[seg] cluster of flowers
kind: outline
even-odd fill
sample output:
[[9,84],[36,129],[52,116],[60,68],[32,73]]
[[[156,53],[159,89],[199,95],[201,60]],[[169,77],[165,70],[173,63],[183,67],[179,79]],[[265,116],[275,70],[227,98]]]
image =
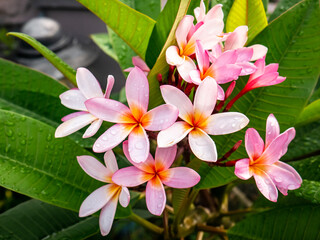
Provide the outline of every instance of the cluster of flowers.
[[[194,17],[186,15],[181,21],[176,31],[177,46],[170,46],[166,52],[166,60],[171,67],[168,78],[171,84],[161,84],[161,94],[166,103],[148,111],[149,95],[149,87],[147,76],[150,68],[138,57],[133,58],[134,68],[130,68],[125,88],[128,107],[122,103],[108,98],[114,83],[113,76],[108,76],[106,91],[103,93],[98,82],[92,74],[84,68],[78,68],[76,78],[79,89],[72,89],[60,95],[61,101],[64,106],[78,111],[62,118],[63,123],[56,130],[55,137],[64,137],[90,124],[83,136],[85,138],[93,136],[99,129],[103,121],[116,123],[97,139],[93,146],[93,152],[105,152],[104,158],[106,167],[92,156],[79,156],[78,161],[83,170],[92,177],[108,184],[96,190],[83,201],[80,210],[80,216],[87,216],[101,209],[100,220],[101,233],[105,235],[109,233],[115,213],[118,200],[124,208],[129,204],[130,196],[127,187],[134,187],[147,182],[146,191],[146,202],[148,210],[155,215],[161,215],[166,205],[166,196],[163,184],[173,188],[187,188],[195,186],[200,180],[199,174],[192,169],[185,167],[170,168],[177,156],[177,144],[188,136],[189,148],[198,159],[209,162],[216,162],[218,156],[215,144],[210,135],[230,134],[242,129],[249,123],[249,119],[241,113],[228,111],[236,100],[247,92],[255,88],[277,84],[285,80],[277,71],[278,64],[265,65],[266,46],[258,45],[244,47],[247,40],[247,26],[241,26],[230,33],[224,33],[222,5],[216,5],[206,14],[205,7],[202,1],[200,7],[195,9],[197,24],[193,25]],[[253,176],[261,193],[272,202],[277,200],[277,189],[286,196],[287,190],[299,188],[302,179],[293,168],[278,160],[286,153],[288,145],[295,135],[295,129],[291,128],[281,134],[277,120],[271,113],[267,121],[267,131],[265,144],[255,129],[248,129],[245,136],[245,145],[249,158],[235,161],[235,174],[242,179],[247,179]],[[235,80],[244,75],[251,75],[244,89],[230,101],[222,113],[217,113],[231,94],[235,85]],[[123,142],[123,153],[132,165],[119,170],[112,149]],[[150,153],[149,132],[159,132],[156,139],[157,147],[154,159]],[[218,85],[231,82],[226,92]],[[192,87],[194,91],[193,104],[189,96]],[[172,84],[173,75],[179,78]],[[218,99],[220,104],[215,106]]]

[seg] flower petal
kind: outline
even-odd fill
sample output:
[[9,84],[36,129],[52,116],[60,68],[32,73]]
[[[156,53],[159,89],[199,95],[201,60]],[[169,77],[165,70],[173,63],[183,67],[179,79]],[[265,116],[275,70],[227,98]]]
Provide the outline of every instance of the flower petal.
[[280,133],[280,127],[277,120],[273,114],[270,114],[267,119],[266,126],[266,133],[265,144],[265,148],[267,148],[270,144]]
[[196,42],[196,50],[195,48],[196,53],[196,57],[198,65],[200,72],[204,73],[207,69],[208,68],[210,63],[209,62],[209,57],[207,51],[204,50],[202,46],[200,41],[198,39]]
[[255,72],[257,68],[256,67],[254,64],[247,62],[239,62],[241,63],[236,63],[237,66],[241,67],[241,71],[239,75],[242,76],[249,75]]
[[177,145],[173,145],[172,147],[164,148],[159,148],[159,146],[156,150],[155,157],[155,168],[157,172],[159,172],[167,169],[171,166],[175,159],[177,151]]
[[216,162],[217,160],[217,152],[215,144],[213,140],[204,132],[201,129],[197,128],[199,129],[195,129],[189,133],[189,144],[192,151],[196,157],[204,161],[212,162]]
[[277,81],[280,79],[278,79],[279,73],[277,72],[270,72],[272,73],[267,73],[262,75],[257,78],[254,79],[250,81],[248,81],[246,88],[253,89],[261,87],[269,86],[274,85],[280,83],[285,80],[285,77],[282,81],[282,78],[281,81]]
[[129,74],[127,79],[125,88],[126,90],[126,96],[128,104],[131,110],[133,115],[138,119],[147,111],[149,99],[149,84],[147,78],[141,69],[137,67],[135,67]]
[[190,58],[186,56],[185,55],[185,59],[183,63],[179,65],[177,65],[177,70],[184,81],[191,83],[190,75],[190,71],[197,69],[197,68],[193,60]]
[[226,65],[227,64],[232,64],[236,63],[236,62],[238,58],[237,51],[235,50],[231,50],[224,52],[218,57],[214,63],[215,68],[221,67]]
[[190,168],[184,167],[177,167],[175,168],[171,168],[161,172],[159,174],[161,178],[162,183],[170,187],[175,188],[189,188],[195,186],[200,180],[200,176],[197,172]]
[[179,111],[175,106],[168,104],[163,104],[149,111],[142,117],[141,121],[143,126],[146,130],[153,131],[159,131],[165,129],[169,127],[176,121],[178,117]]
[[239,131],[240,130],[246,126],[249,122],[249,120],[244,114],[236,112],[225,112],[223,113],[218,113],[211,115],[208,119],[207,127],[204,129],[208,134],[213,135],[221,135],[228,134]]
[[174,106],[179,109],[179,117],[185,121],[191,124],[191,118],[193,114],[193,106],[189,98],[180,90],[173,86],[168,85],[164,85],[160,87],[160,88],[162,96],[165,102]]
[[150,147],[149,139],[148,136],[145,131],[144,128],[139,125],[135,128],[133,130],[129,135],[128,140],[128,148],[129,154],[132,160],[133,161],[137,163],[143,162],[148,158]]
[[103,120],[101,119],[96,119],[96,120],[91,123],[91,124],[87,129],[83,135],[83,138],[87,138],[91,137],[96,134],[96,133],[99,129],[102,124]]
[[85,68],[79,68],[77,69],[76,78],[78,87],[83,94],[87,99],[98,97],[103,97],[103,95],[100,84],[99,83],[90,71]]
[[61,121],[64,122],[76,117],[80,116],[81,115],[88,114],[88,112],[86,111],[78,111],[80,112],[75,112],[67,115],[62,118]]
[[129,205],[130,199],[130,193],[127,187],[122,187],[121,190],[119,197],[119,202],[122,207],[127,207]]
[[239,26],[228,36],[225,42],[225,50],[228,50],[242,48],[245,44],[248,38],[247,34],[248,30],[248,26]]
[[126,124],[115,124],[102,134],[96,141],[93,146],[93,151],[96,152],[105,152],[112,149],[113,148],[119,144],[128,136],[135,126],[136,125]]
[[278,197],[278,192],[276,187],[272,180],[265,172],[261,170],[255,169],[255,174],[253,175],[256,182],[256,184],[260,192],[269,200],[273,202],[276,202]]
[[241,179],[246,180],[252,177],[252,172],[249,165],[250,161],[247,157],[246,159],[242,159],[237,161],[235,164],[235,172],[234,172],[237,177]]
[[205,17],[205,20],[203,21],[209,21],[214,19],[218,19],[223,20],[224,15],[222,10],[222,6],[224,5],[220,4],[216,4],[215,6],[210,9],[207,13]]
[[[273,165],[277,166],[290,172],[294,175],[295,179],[295,184],[300,184],[301,186],[302,180],[302,179],[298,172],[291,166],[290,165],[280,161],[277,162],[273,164]],[[290,186],[289,184],[288,189],[291,190],[295,189],[296,188],[292,188],[295,186]]]
[[82,114],[76,117],[70,119],[64,122],[58,126],[55,132],[55,137],[58,138],[67,136],[75,132],[94,121],[97,119],[96,117],[89,113],[85,114]]
[[255,160],[259,158],[263,152],[264,150],[264,144],[263,140],[260,136],[258,132],[253,128],[248,128],[245,135],[245,147],[248,155],[251,160]]
[[93,157],[91,156],[84,155],[82,156],[77,156],[77,159],[79,164],[84,171],[90,176],[100,181],[104,182],[111,183],[112,171],[111,171],[105,167],[102,163]]
[[87,111],[87,109],[84,103],[87,99],[86,98],[81,92],[79,89],[72,89],[60,94],[61,104],[68,108],[76,110],[85,111]]
[[144,72],[149,72],[150,70],[146,63],[138,56],[134,56],[136,57],[132,57],[132,61],[133,65],[139,68]]
[[146,202],[149,212],[155,215],[160,216],[162,213],[165,207],[166,200],[166,196],[165,191],[163,185],[160,180],[159,177],[155,176],[154,178],[149,181],[148,181],[146,189]]
[[258,59],[254,64],[257,68],[257,69],[254,73],[250,75],[250,77],[248,81],[249,82],[254,79],[257,78],[263,74],[265,70],[265,57]]
[[217,85],[217,100],[223,100],[221,101],[225,100],[225,96],[224,89],[219,85]]
[[106,87],[106,91],[105,92],[104,97],[108,99],[110,96],[114,83],[115,79],[114,79],[113,75],[108,75]]
[[237,63],[244,62],[249,62],[251,60],[253,53],[253,49],[251,48],[244,47],[236,49],[237,57],[236,63],[237,61]]
[[113,173],[114,173],[118,170],[118,166],[116,158],[112,150],[107,151],[104,155],[104,161],[107,168],[109,170]]
[[193,24],[194,17],[190,15],[185,15],[181,21],[180,22],[176,30],[176,32],[175,34],[178,45],[180,49],[182,49],[186,46],[187,42],[187,36]]
[[139,169],[134,166],[129,166],[131,167],[126,167],[121,169],[114,173],[112,177],[112,181],[116,184],[122,186],[130,187],[134,187],[142,184],[148,181],[155,176],[154,175],[154,174],[147,173]]
[[253,55],[251,59],[251,61],[254,61],[261,58],[265,57],[267,53],[268,49],[268,48],[262,45],[258,44],[254,45],[253,45],[247,48],[252,48],[253,50]]
[[193,83],[197,85],[200,85],[202,82],[201,75],[199,70],[194,70],[190,71],[189,75],[192,82]]
[[111,229],[114,219],[115,213],[117,208],[118,198],[112,198],[102,209],[99,218],[99,225],[101,233],[104,236],[108,235]]
[[204,20],[206,10],[205,5],[203,1],[204,0],[201,0],[200,3],[200,7],[195,8],[194,11],[194,15],[196,18],[197,22],[203,21],[203,18]]
[[222,84],[227,83],[234,80],[238,79],[239,75],[240,76],[242,69],[243,68],[238,65],[234,64],[226,64],[226,65],[215,69],[214,71],[215,75],[214,79],[216,80],[218,84]]
[[184,57],[181,57],[179,53],[180,51],[178,47],[174,46],[170,46],[166,51],[166,60],[169,65],[177,66],[178,65],[182,64],[184,61]]
[[184,138],[186,137],[189,132],[193,129],[190,125],[182,121],[179,121],[175,123],[170,127],[166,129],[159,132],[157,139],[158,147],[163,148],[169,147],[179,142]]

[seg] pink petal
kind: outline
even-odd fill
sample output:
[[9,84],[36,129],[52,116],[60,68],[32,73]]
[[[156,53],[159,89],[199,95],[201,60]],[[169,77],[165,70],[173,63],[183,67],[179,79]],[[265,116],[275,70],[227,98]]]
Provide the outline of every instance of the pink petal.
[[60,120],[64,122],[76,117],[80,116],[81,115],[88,114],[88,112],[86,111],[82,111],[80,112],[75,112],[67,115],[62,118],[62,119]]
[[112,177],[112,181],[116,184],[122,186],[130,187],[134,187],[142,184],[148,181],[155,176],[154,175],[154,174],[147,173],[139,169],[134,166],[130,166],[130,167],[123,168],[114,173]]
[[273,202],[276,202],[278,197],[278,192],[276,187],[272,180],[265,172],[261,170],[255,169],[255,173],[253,175],[256,182],[256,184],[260,192],[269,200]]
[[197,69],[197,68],[193,60],[190,58],[186,56],[185,55],[185,59],[183,63],[179,65],[177,65],[177,70],[184,81],[191,83],[190,75],[190,71]]
[[79,164],[84,171],[90,176],[100,181],[104,182],[111,183],[110,179],[111,181],[112,172],[108,169],[99,161],[93,157],[91,156],[83,155],[85,156],[77,156],[77,159]]
[[169,127],[176,121],[178,117],[179,111],[175,106],[168,104],[163,104],[151,110],[145,114],[141,120],[143,126],[146,130],[153,131],[159,131],[165,129]]
[[235,64],[225,64],[227,65],[215,69],[215,77],[214,77],[218,84],[222,84],[227,83],[234,80],[238,79],[239,76],[242,70],[243,69],[239,66]]
[[225,50],[228,50],[242,48],[245,44],[248,38],[247,35],[248,30],[248,26],[239,26],[229,35],[225,42]]
[[177,151],[177,145],[173,145],[172,147],[165,148],[161,148],[157,147],[155,155],[155,168],[157,172],[159,172],[167,169],[171,166],[175,159]]
[[217,100],[225,100],[225,96],[224,89],[219,85],[217,85]]
[[255,72],[257,69],[255,65],[251,63],[247,62],[239,62],[241,63],[236,63],[237,66],[241,67],[241,71],[239,75],[242,76],[249,75]]
[[85,104],[89,112],[98,118],[102,119],[109,122],[120,123],[133,123],[136,121],[132,118],[130,109],[126,106],[120,102],[114,100],[103,98],[94,98],[86,101]]
[[189,144],[191,149],[195,156],[201,160],[210,162],[214,162],[217,161],[217,152],[215,144],[213,140],[204,132],[200,129],[198,128],[196,129],[195,129],[189,133]]
[[221,67],[225,66],[227,64],[232,64],[236,63],[238,56],[237,57],[237,52],[235,50],[231,50],[223,53],[218,57],[214,63],[215,69]]
[[137,163],[144,162],[147,158],[149,154],[150,145],[148,137],[144,129],[139,125],[130,132],[128,139],[128,147],[129,154],[132,160],[133,161]]
[[161,215],[165,207],[166,200],[166,196],[164,188],[159,178],[159,177],[156,176],[147,183],[146,192],[146,201],[147,207],[150,213],[159,216]]
[[99,225],[101,233],[104,236],[108,235],[111,229],[114,219],[115,214],[117,207],[118,198],[112,198],[102,209],[99,218]]
[[139,68],[144,72],[149,72],[150,70],[146,63],[138,56],[134,56],[136,57],[132,57],[132,61],[133,65]]
[[193,25],[193,20],[194,20],[193,16],[189,15],[187,15],[183,17],[183,18],[180,22],[176,30],[176,32],[175,34],[178,45],[180,49],[182,49],[186,46],[187,42],[187,36],[190,30]]
[[159,132],[157,139],[158,147],[163,148],[169,147],[179,142],[188,135],[188,134],[193,128],[188,124],[182,121],[175,122],[172,126],[166,129]]
[[195,8],[194,10],[194,14],[197,20],[197,22],[199,22],[203,20],[204,19],[206,10],[205,5],[203,1],[204,0],[201,0],[200,3],[200,7]]
[[127,79],[125,88],[126,90],[126,98],[133,115],[138,119],[147,111],[149,99],[149,86],[147,78],[143,72],[142,70],[137,67],[135,67],[129,74]]
[[235,175],[239,178],[245,180],[246,180],[252,177],[252,171],[250,169],[250,164],[249,166],[250,160],[247,158],[239,160],[238,160],[235,165]]
[[80,90],[76,89],[72,89],[60,94],[61,104],[71,109],[83,111],[87,111],[87,109],[84,103],[87,99],[86,98],[81,92]]
[[97,130],[98,131],[102,124],[103,120],[102,119],[98,119],[94,121],[93,121],[89,127],[88,127],[83,136],[83,138],[87,138],[91,137],[96,134]]
[[118,169],[117,161],[115,156],[112,150],[107,151],[104,155],[104,161],[107,168],[109,170],[113,173],[115,173]]
[[264,150],[264,144],[263,140],[260,136],[258,132],[253,128],[248,128],[245,135],[245,144],[246,150],[250,159],[253,160],[255,160],[259,158],[263,152]]
[[258,44],[254,45],[253,45],[247,48],[252,48],[253,50],[253,55],[251,59],[251,61],[254,61],[261,58],[265,57],[267,53],[268,49],[268,48],[262,45]]
[[87,99],[98,97],[103,97],[103,95],[100,84],[99,83],[90,71],[85,68],[79,68],[77,69],[76,78],[78,87],[83,94]]
[[114,83],[114,81],[115,81],[113,76],[112,75],[108,75],[106,87],[106,91],[105,92],[104,97],[108,99],[110,96]]
[[217,85],[216,81],[212,78],[210,77],[206,77],[204,81],[200,84],[195,94],[194,101],[194,109],[195,121],[199,119],[205,119],[210,116],[215,106],[217,97]]
[[267,119],[266,126],[266,133],[265,144],[265,148],[267,148],[270,144],[280,133],[280,128],[277,120],[274,116],[273,114],[270,114]]
[[278,70],[279,64],[275,63],[273,63],[268,65],[265,67],[265,69],[264,74],[273,72],[277,72]]
[[236,63],[237,61],[237,63],[244,62],[249,62],[251,60],[253,53],[253,49],[251,48],[244,47],[236,49],[237,57]]
[[244,114],[236,112],[225,112],[223,113],[218,113],[211,115],[208,119],[207,127],[203,130],[207,132],[208,134],[213,135],[221,135],[233,133],[239,131],[245,127],[249,122],[249,120]]
[[198,65],[200,72],[204,73],[207,69],[209,66],[209,57],[207,51],[204,50],[202,46],[200,41],[198,39],[196,42],[196,47],[195,49],[196,53],[196,57]]
[[[298,172],[291,166],[290,165],[280,161],[277,162],[273,164],[273,165],[277,166],[290,172],[293,174],[295,178],[295,182],[301,185],[302,181],[302,179]],[[291,190],[293,186],[289,186],[288,189]]]
[[180,90],[173,86],[168,85],[164,85],[160,87],[160,88],[162,96],[165,102],[174,106],[179,109],[179,117],[185,121],[191,124],[192,119],[191,118],[193,114],[193,106],[189,98]]
[[107,184],[97,189],[88,196],[83,202],[80,207],[79,214],[80,217],[85,217],[92,214],[96,212],[106,205],[107,203],[114,195],[118,190],[118,186],[116,188],[114,184]]
[[250,80],[257,78],[263,74],[265,70],[265,57],[262,58],[257,60],[254,64],[257,68],[257,69],[254,73],[250,75],[249,81],[250,83]]
[[[220,44],[221,43],[217,43],[212,49],[211,54],[209,54],[209,58],[210,57],[218,58],[222,53],[222,48]],[[211,60],[210,60],[212,62],[216,62]]]
[[113,148],[122,142],[129,134],[133,129],[136,125],[124,124],[115,124],[102,134],[96,141],[93,146],[93,151],[96,152],[105,152],[112,149]]
[[55,132],[55,137],[58,138],[67,136],[75,132],[94,121],[97,119],[96,117],[89,113],[85,114],[82,114],[76,117],[70,119],[64,122],[58,126]]
[[180,55],[180,51],[178,47],[174,46],[170,46],[166,51],[166,60],[169,65],[177,66],[178,65],[182,64],[184,61],[184,57],[181,57]]
[[222,9],[222,4],[217,4],[209,10],[205,17],[205,20],[203,21],[209,21],[214,19],[218,19],[223,20],[224,15]]
[[189,188],[195,186],[200,180],[200,176],[197,172],[190,168],[184,167],[178,167],[174,168],[168,169],[159,173],[162,183],[170,187],[175,188]]
[[279,73],[277,72],[270,72],[272,73],[267,73],[262,75],[257,78],[252,80],[253,81],[248,82],[247,87],[248,88],[253,89],[261,87],[269,86],[277,84],[282,82],[283,81],[278,82],[277,79],[279,75]]
[[124,187],[122,187],[121,190],[119,197],[119,204],[120,202],[121,206],[126,207],[129,205],[130,199],[130,194],[128,188]]
[[192,82],[193,83],[197,85],[200,85],[202,82],[201,74],[199,70],[191,70],[189,74],[190,78],[190,79]]

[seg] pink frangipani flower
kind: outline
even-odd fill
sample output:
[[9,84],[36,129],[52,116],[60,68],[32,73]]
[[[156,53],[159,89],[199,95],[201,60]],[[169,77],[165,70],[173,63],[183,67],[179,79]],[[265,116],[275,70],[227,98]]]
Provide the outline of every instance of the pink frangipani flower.
[[147,78],[140,68],[135,67],[129,74],[126,83],[126,95],[129,107],[129,108],[120,102],[114,100],[102,98],[96,98],[86,101],[85,104],[89,111],[96,116],[106,121],[117,123],[110,128],[97,139],[93,147],[94,152],[104,152],[113,148],[123,141],[128,135],[130,157],[136,162],[142,162],[147,159],[149,152],[149,140],[145,130],[154,131],[159,131],[170,127],[176,120],[178,116],[178,109],[172,105],[166,104],[161,105],[147,112],[149,97],[149,86]]
[[235,165],[235,175],[241,179],[246,180],[253,176],[259,190],[265,197],[271,201],[276,202],[278,197],[277,187],[282,194],[287,195],[287,191],[299,188],[302,182],[302,180],[298,173],[289,165],[278,160],[286,153],[289,144],[295,136],[295,128],[290,128],[281,134],[279,125],[273,114],[270,114],[267,120],[265,144],[257,131],[252,128],[247,129],[245,137],[245,145],[249,158],[238,160]]
[[211,115],[215,106],[217,97],[217,83],[213,78],[207,77],[199,86],[195,94],[193,105],[189,98],[180,90],[170,85],[164,85],[160,87],[162,95],[166,103],[176,106],[179,110],[179,116],[182,120],[175,123],[167,129],[160,132],[157,139],[158,147],[169,147],[179,142],[189,134],[188,138],[190,147],[195,156],[200,159],[206,161],[213,162],[217,161],[217,153],[215,143],[208,134],[213,135],[218,135],[229,134],[240,130],[248,124],[249,120],[246,116],[241,113],[235,112],[218,113]]
[[134,66],[134,67],[126,68],[128,69],[123,70],[126,72],[129,72],[134,69],[135,66],[136,68],[137,67],[141,69],[145,74],[147,76],[150,71],[149,67],[147,65],[139,56],[134,56],[136,57],[132,57],[132,62]]
[[92,98],[98,97],[105,98],[109,98],[112,88],[114,84],[114,79],[112,75],[108,75],[106,90],[105,94],[103,94],[99,83],[96,79],[91,72],[84,68],[78,68],[77,70],[76,77],[78,89],[72,89],[65,92],[60,95],[61,103],[65,106],[71,109],[77,110],[81,111],[79,112],[72,113],[62,118],[63,123],[56,129],[55,138],[64,137],[73,133],[77,131],[87,125],[91,124],[89,128],[84,132],[83,138],[87,138],[93,136],[98,130],[102,124],[103,120],[88,112],[88,111],[85,105],[85,101]]
[[106,167],[99,161],[94,158],[90,156],[78,156],[77,158],[80,165],[83,170],[90,176],[100,181],[110,183],[97,189],[88,196],[83,202],[80,208],[79,213],[79,217],[85,217],[90,215],[96,212],[101,209],[99,220],[100,230],[102,235],[107,235],[110,231],[114,218],[117,206],[118,200],[123,207],[127,207],[129,203],[130,199],[130,194],[127,188],[116,184],[112,181],[112,177],[118,169],[116,159],[112,151],[109,151],[104,154],[104,159]]
[[222,4],[217,4],[213,7],[206,13],[206,8],[204,3],[203,0],[201,0],[200,5],[201,6],[194,9],[194,14],[196,18],[198,23],[202,21],[203,22],[209,21],[215,19],[219,19],[223,21],[224,14],[223,13],[222,8]]
[[184,167],[169,168],[172,164],[176,156],[177,148],[176,144],[168,148],[156,148],[155,161],[150,153],[145,163],[137,163],[130,158],[128,143],[126,140],[123,144],[123,151],[127,158],[134,166],[123,168],[119,170],[113,175],[112,180],[117,184],[129,187],[134,187],[147,182],[146,193],[146,202],[148,210],[155,215],[161,215],[165,207],[166,201],[166,195],[163,184],[173,188],[190,188],[197,184],[200,180],[199,174],[192,169]]

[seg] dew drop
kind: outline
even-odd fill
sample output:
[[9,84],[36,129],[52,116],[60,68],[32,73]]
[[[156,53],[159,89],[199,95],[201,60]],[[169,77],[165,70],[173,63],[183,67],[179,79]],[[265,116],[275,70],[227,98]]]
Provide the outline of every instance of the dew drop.
[[100,147],[101,146],[98,142],[98,144],[96,144],[96,147]]
[[107,136],[103,136],[102,139],[103,141],[107,141],[108,139],[108,137]]
[[117,131],[113,129],[112,128],[111,133],[112,135],[116,135],[117,133]]
[[13,131],[9,129],[10,130],[5,131],[5,134],[9,137],[11,137],[13,135]]
[[233,128],[237,126],[236,125],[234,122],[232,125]]
[[162,204],[158,204],[157,207],[160,208],[162,207]]
[[26,139],[25,141],[24,139],[19,142],[23,145],[27,144],[26,143]]
[[277,175],[274,179],[275,181],[279,183],[282,182],[282,178],[278,176]]
[[164,120],[162,118],[160,121],[160,124],[163,124],[164,122]]

